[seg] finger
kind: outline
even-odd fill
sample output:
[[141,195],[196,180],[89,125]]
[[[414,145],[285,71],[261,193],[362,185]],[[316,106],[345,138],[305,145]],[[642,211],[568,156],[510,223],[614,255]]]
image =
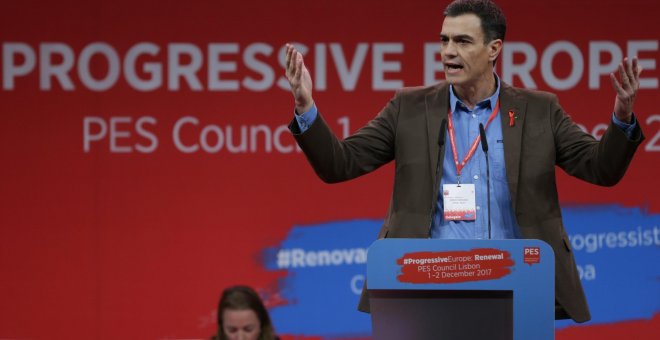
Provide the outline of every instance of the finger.
[[639,64],[639,62],[638,57],[634,57],[633,62],[633,70],[635,75],[637,79],[639,79],[639,75],[640,76],[643,69]]
[[626,73],[623,63],[627,61],[626,60],[625,58],[623,62],[619,64],[618,68],[619,74],[621,81],[621,87],[624,89],[629,89],[631,88],[629,79]]
[[632,82],[633,90],[636,91],[639,89],[640,85],[639,77],[641,71],[639,65],[638,58],[639,57],[635,56],[632,61],[631,70],[631,78]]
[[617,80],[615,75],[613,74],[615,73],[610,73],[610,78],[612,86],[615,91],[619,97],[625,98],[627,95],[625,91]]
[[285,68],[288,76],[290,65],[290,48],[288,44],[286,45],[285,58]]
[[625,68],[626,74],[629,80],[632,83],[634,79],[633,65],[632,65],[634,61],[637,58],[633,58],[633,60],[627,59],[627,60],[624,66],[625,66]]
[[636,56],[633,58],[632,65],[632,74],[636,77],[638,77],[639,73],[639,66],[638,59]]
[[290,45],[287,43],[285,46],[285,51],[286,63],[285,63],[287,66],[290,58]]
[[636,90],[639,89],[640,85],[640,76],[642,72],[643,68],[639,65],[639,62],[638,57],[634,57],[633,62],[633,70],[636,87],[635,88]]
[[303,58],[301,54],[298,52],[296,52],[296,56],[295,71],[294,78],[296,81],[300,81],[302,73],[303,62]]
[[290,45],[289,56],[289,67],[293,68],[295,65],[296,59],[296,55],[298,52],[294,46],[292,45]]
[[288,71],[291,67],[291,63],[293,54],[294,49],[295,50],[291,44],[287,44],[286,51],[286,67]]

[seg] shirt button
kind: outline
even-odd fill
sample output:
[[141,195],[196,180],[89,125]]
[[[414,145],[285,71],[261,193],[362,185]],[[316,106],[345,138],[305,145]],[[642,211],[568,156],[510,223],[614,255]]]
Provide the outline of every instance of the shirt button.
[[478,181],[479,177],[478,175],[474,175],[473,177],[476,181],[477,179]]
[[472,117],[475,118],[477,117],[476,114],[472,114]]
[[480,206],[476,206],[476,209],[479,210],[480,210]]

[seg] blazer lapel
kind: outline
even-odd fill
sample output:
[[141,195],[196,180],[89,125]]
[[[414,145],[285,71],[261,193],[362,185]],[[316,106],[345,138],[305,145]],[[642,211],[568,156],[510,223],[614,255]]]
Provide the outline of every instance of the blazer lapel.
[[[449,95],[448,91],[449,87],[447,83],[443,82],[435,87],[434,90],[430,92],[425,96],[427,128],[427,135],[429,155],[429,163],[432,183],[436,183],[436,168],[440,151],[439,139],[440,135],[440,127],[443,119],[447,119],[447,115],[449,104]],[[442,173],[442,167],[440,167],[440,177]],[[434,192],[438,189],[435,187]]]
[[[515,90],[509,85],[502,83],[500,94],[500,115],[504,144],[505,164],[509,189],[510,191],[514,213],[516,211],[517,193],[519,178],[522,135],[525,119],[527,102],[516,94]],[[510,112],[514,115],[513,123],[511,125]]]

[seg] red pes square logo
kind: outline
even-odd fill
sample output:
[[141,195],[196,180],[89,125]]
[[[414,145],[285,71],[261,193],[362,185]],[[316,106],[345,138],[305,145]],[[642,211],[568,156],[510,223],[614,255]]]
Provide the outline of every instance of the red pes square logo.
[[523,262],[526,263],[530,265],[540,263],[540,247],[524,247]]

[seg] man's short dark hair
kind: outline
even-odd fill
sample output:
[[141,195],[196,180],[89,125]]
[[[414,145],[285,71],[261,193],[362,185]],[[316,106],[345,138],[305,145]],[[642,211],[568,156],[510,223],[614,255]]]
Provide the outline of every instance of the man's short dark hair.
[[495,3],[489,0],[456,0],[448,5],[444,13],[445,17],[456,17],[465,14],[475,14],[480,20],[485,39],[484,43],[487,43],[493,40],[498,39],[504,40],[506,32],[506,20],[503,12]]

